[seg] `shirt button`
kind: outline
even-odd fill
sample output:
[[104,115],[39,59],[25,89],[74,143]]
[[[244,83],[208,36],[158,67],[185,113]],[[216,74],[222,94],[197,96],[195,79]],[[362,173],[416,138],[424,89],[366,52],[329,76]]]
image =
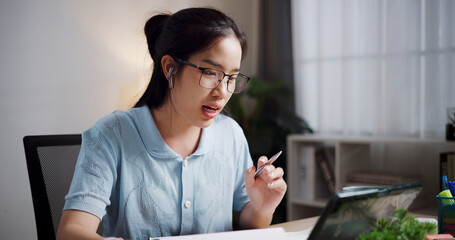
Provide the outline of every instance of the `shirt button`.
[[184,167],[187,167],[188,163],[188,161],[186,158],[183,162]]
[[189,208],[191,206],[191,202],[190,201],[186,201],[185,204],[185,208]]

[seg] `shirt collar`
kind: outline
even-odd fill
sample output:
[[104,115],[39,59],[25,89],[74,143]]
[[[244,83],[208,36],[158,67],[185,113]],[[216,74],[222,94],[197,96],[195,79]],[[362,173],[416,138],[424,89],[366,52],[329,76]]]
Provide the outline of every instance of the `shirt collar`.
[[[137,108],[136,117],[136,123],[138,126],[139,134],[148,152],[153,156],[158,157],[169,158],[173,158],[180,157],[177,153],[172,150],[165,142],[160,133],[155,123],[152,115],[147,105]],[[208,152],[210,149],[211,144],[213,144],[213,130],[212,126],[217,119],[208,127],[202,129],[202,132],[197,149],[192,155],[202,155]]]

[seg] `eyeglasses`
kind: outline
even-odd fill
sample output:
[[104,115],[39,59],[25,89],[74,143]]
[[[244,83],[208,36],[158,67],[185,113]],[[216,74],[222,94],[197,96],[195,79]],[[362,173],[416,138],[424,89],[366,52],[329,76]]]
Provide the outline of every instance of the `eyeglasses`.
[[174,58],[178,62],[188,65],[197,69],[201,71],[201,75],[199,81],[199,86],[209,89],[213,89],[217,88],[220,83],[222,82],[225,77],[228,77],[227,86],[227,91],[231,93],[239,93],[245,89],[247,84],[251,78],[241,73],[233,74],[229,75],[220,70],[215,69],[211,68],[203,68],[182,59]]

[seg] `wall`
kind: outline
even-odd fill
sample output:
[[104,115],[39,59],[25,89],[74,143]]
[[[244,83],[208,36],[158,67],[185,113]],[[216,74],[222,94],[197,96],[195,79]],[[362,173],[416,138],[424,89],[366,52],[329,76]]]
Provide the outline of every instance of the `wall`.
[[257,30],[258,0],[179,1],[175,0],[134,1],[108,0],[101,1],[21,0],[3,0],[0,4],[0,180],[0,233],[2,239],[36,239],[34,215],[22,141],[24,135],[79,133],[90,127],[96,120],[116,109],[126,109],[130,107],[147,84],[151,72],[150,61],[142,31],[145,21],[156,12],[167,10],[174,12],[179,9],[191,6],[212,6],[222,10],[234,18],[246,32],[250,41],[249,53],[242,66],[242,72],[248,74],[255,73]]

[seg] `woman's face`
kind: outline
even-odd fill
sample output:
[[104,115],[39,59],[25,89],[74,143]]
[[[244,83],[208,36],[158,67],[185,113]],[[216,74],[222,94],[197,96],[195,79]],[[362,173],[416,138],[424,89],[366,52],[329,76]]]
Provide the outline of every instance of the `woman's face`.
[[[174,108],[178,118],[187,124],[201,128],[209,127],[214,119],[220,112],[227,103],[232,95],[227,89],[226,83],[227,77],[214,89],[208,89],[204,88],[199,85],[199,80],[201,76],[201,70],[195,68],[184,64],[182,64],[174,80],[174,86],[171,90],[170,94],[171,102]],[[233,35],[221,38],[218,42],[211,47],[201,52],[191,55],[187,61],[198,66],[205,68],[212,68],[221,70],[228,74],[239,73],[242,55],[242,51],[239,40]]]

